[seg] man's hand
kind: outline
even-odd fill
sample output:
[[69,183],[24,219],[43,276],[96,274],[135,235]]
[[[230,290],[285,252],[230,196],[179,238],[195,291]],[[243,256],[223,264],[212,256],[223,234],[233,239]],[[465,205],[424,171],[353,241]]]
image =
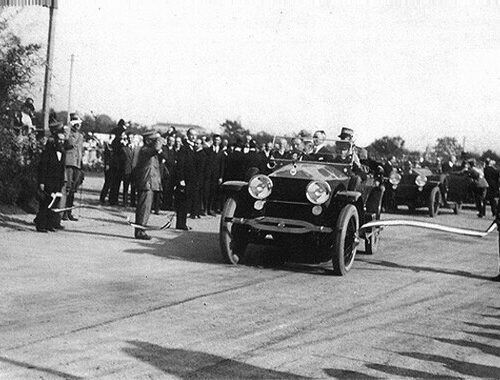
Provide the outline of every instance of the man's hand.
[[39,187],[41,191],[44,191],[45,189],[45,185],[43,184],[39,184]]
[[181,180],[179,183],[180,186],[185,187],[186,185],[184,180]]
[[218,182],[219,185],[222,184],[223,180],[224,179],[220,178],[219,177]]

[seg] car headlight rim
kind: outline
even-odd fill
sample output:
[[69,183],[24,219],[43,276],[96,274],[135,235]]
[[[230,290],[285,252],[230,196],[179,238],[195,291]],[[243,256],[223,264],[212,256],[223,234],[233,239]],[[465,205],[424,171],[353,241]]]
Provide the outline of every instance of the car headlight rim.
[[262,174],[257,174],[252,177],[248,183],[248,191],[251,196],[255,199],[259,200],[263,200],[269,197],[272,192],[273,183],[270,177]]
[[397,185],[401,182],[401,178],[402,178],[400,174],[396,172],[394,172],[390,174],[389,178],[389,182],[393,185]]
[[314,180],[309,183],[306,188],[306,196],[309,201],[313,204],[317,205],[321,205],[325,203],[329,200],[331,193],[331,187],[327,182]]
[[424,175],[418,175],[415,179],[415,184],[419,187],[424,187],[427,182],[427,177]]

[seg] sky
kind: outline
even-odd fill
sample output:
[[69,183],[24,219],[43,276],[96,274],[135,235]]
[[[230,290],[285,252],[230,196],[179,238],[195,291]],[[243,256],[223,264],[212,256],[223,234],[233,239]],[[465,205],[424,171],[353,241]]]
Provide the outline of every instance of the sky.
[[[354,128],[357,144],[363,146],[382,136],[403,136],[409,149],[421,149],[434,144],[438,137],[453,136],[461,143],[465,137],[466,150],[482,151],[489,148],[500,152],[500,1],[449,0],[350,1],[290,0],[176,0],[60,0],[56,16],[56,35],[52,102],[57,110],[68,108],[70,55],[75,54],[71,108],[81,113],[105,113],[113,117],[149,124],[160,122],[193,123],[214,131],[224,119],[237,119],[249,130],[281,134],[307,129],[323,129],[333,138],[344,127]],[[38,42],[46,46],[48,8],[27,7],[17,11],[10,23],[25,42]],[[42,92],[39,88],[32,93],[41,106]]]

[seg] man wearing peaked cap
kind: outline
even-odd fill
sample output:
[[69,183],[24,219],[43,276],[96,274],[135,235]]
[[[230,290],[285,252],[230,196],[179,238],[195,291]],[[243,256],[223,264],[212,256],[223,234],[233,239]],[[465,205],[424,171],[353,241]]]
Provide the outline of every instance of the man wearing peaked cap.
[[354,132],[351,128],[343,127],[339,136],[338,136],[341,140],[345,140],[352,141],[354,136]]
[[[146,226],[149,219],[153,202],[154,192],[162,190],[161,179],[160,165],[158,157],[162,150],[162,141],[158,132],[153,130],[143,133],[144,145],[139,152],[138,160],[135,172],[136,188],[138,192],[138,197],[136,209],[135,223],[139,225]],[[150,237],[143,229],[135,229],[135,238],[149,241]]]
[[[65,195],[65,207],[72,207],[74,203],[74,197],[77,190],[83,179],[82,165],[83,153],[83,145],[84,139],[83,135],[80,131],[82,121],[76,113],[70,113],[70,124],[71,128],[65,145],[66,146],[65,163],[66,182],[65,191],[63,191],[63,195]],[[63,215],[63,220],[77,221],[70,210],[65,212]]]

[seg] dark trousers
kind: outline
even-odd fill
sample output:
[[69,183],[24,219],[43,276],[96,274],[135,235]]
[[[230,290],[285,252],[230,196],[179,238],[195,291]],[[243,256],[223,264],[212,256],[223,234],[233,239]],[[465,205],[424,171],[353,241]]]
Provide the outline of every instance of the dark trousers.
[[135,185],[134,181],[131,180],[131,174],[125,174],[123,177],[123,205],[126,206],[128,205],[129,195],[129,186],[130,188],[130,205],[134,207],[135,206],[136,198],[136,192]]
[[141,225],[146,226],[149,220],[150,215],[153,201],[154,193],[152,190],[142,190],[144,191],[139,191],[138,196],[136,210],[135,223]]
[[157,214],[159,213],[161,202],[162,204],[162,191],[154,191],[152,207],[152,210]]
[[173,209],[174,189],[174,182],[171,177],[172,176],[167,176],[169,177],[164,178],[162,182],[163,191],[162,196],[162,207],[160,207],[164,210],[171,210]]
[[493,215],[496,215],[496,211],[498,206],[498,194],[496,194],[490,191],[489,192],[490,188],[489,187],[486,196],[486,201],[490,204],[491,210]]
[[218,182],[218,178],[214,178],[216,179],[211,179],[209,183],[209,191],[207,199],[207,212],[213,212],[217,211],[221,209],[220,190],[220,186]]
[[176,222],[176,229],[183,229],[187,227],[186,220],[187,222],[187,212],[193,209],[193,203],[195,192],[195,186],[189,185],[181,189],[178,187],[175,193]]
[[110,186],[109,203],[111,205],[116,205],[118,204],[119,192],[121,183],[123,179],[124,174],[122,169],[121,168],[117,168],[111,171],[111,182]]
[[487,188],[480,188],[478,187],[474,189],[474,195],[477,211],[478,209],[478,214],[481,216],[485,216],[486,210],[486,206],[485,197],[486,199]]
[[105,202],[106,197],[107,197],[110,190],[111,180],[111,172],[109,169],[104,171],[104,182],[103,187],[100,194],[100,202],[103,203]]

